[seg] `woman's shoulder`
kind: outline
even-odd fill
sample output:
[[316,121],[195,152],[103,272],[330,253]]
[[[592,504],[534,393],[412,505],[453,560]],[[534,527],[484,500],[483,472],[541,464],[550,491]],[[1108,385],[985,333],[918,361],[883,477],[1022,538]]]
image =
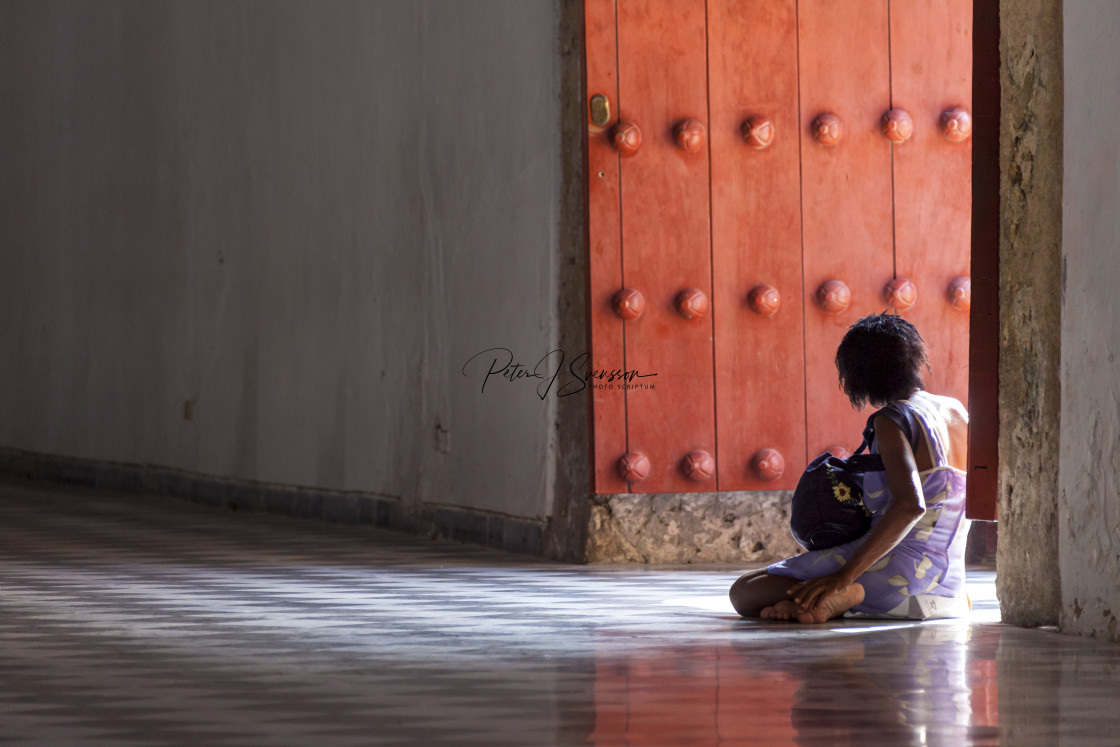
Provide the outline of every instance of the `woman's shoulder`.
[[922,416],[921,411],[906,400],[899,400],[888,404],[878,409],[872,414],[868,424],[873,430],[877,430],[881,418],[892,422],[900,428],[913,449],[916,451],[920,442],[920,436]]
[[931,407],[944,413],[953,415],[967,423],[968,419],[967,409],[959,400],[951,396],[934,394],[923,390],[913,392],[908,400],[902,401],[921,407],[924,403],[927,409]]
[[920,411],[930,430],[939,433],[939,440],[944,444],[946,461],[950,465],[963,470],[966,458],[969,416],[966,409],[960,401],[950,396],[932,394],[924,391],[919,391],[910,396],[910,405]]

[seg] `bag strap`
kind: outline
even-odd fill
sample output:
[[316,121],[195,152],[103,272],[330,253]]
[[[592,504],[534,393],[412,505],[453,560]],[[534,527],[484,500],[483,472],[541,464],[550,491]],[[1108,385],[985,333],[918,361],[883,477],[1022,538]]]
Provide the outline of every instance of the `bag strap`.
[[850,471],[861,473],[884,471],[885,469],[881,456],[877,454],[856,454],[849,457],[845,460],[845,464]]
[[860,456],[865,450],[869,448],[874,436],[874,419],[880,413],[876,410],[868,419],[864,430],[862,434],[863,439],[860,445],[852,454],[852,456]]
[[864,471],[878,471],[883,469],[881,458],[876,454],[863,454],[869,447],[875,436],[874,420],[880,415],[887,417],[900,427],[915,453],[918,449],[920,444],[917,417],[907,408],[901,408],[892,403],[871,414],[868,419],[862,435],[863,439],[860,445],[849,458],[849,462],[852,467]]

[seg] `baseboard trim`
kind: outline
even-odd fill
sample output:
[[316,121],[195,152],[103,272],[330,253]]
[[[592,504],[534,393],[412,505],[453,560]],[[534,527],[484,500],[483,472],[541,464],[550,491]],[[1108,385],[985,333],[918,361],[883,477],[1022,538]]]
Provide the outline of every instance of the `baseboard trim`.
[[160,466],[101,461],[0,447],[0,475],[122,492],[170,497],[226,510],[241,510],[352,525],[367,525],[460,542],[483,545],[515,553],[537,556],[543,555],[543,526],[539,522],[455,507],[409,506],[396,497],[352,491],[336,491],[217,477]]

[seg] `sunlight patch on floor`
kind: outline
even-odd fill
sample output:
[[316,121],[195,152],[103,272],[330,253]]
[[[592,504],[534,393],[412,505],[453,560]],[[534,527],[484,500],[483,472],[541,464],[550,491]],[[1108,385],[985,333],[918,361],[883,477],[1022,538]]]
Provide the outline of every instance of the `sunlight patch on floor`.
[[[973,609],[967,620],[973,624],[987,624],[1000,622],[1000,613],[994,587],[994,573],[985,573],[971,574],[967,585],[968,591],[973,601]],[[726,595],[702,596],[679,597],[662,600],[662,604],[671,606],[684,607],[725,614],[734,614],[735,611]],[[959,622],[959,619],[953,618],[928,622]],[[844,632],[859,632],[862,628],[846,628]],[[916,623],[905,622],[898,625],[905,627]],[[884,629],[880,623],[875,629]]]

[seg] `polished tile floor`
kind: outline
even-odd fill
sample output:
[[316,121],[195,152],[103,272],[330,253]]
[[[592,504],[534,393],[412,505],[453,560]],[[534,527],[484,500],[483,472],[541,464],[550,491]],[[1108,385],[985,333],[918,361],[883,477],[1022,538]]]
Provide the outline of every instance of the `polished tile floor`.
[[1120,646],[998,624],[990,572],[972,571],[969,585],[977,604],[972,620],[922,623],[851,621],[812,627],[740,621],[724,596],[739,569],[570,566],[377,531],[209,509],[164,498],[110,495],[66,487],[0,482],[0,745],[180,744],[205,745],[553,744],[640,745],[1087,745],[1120,743]]

